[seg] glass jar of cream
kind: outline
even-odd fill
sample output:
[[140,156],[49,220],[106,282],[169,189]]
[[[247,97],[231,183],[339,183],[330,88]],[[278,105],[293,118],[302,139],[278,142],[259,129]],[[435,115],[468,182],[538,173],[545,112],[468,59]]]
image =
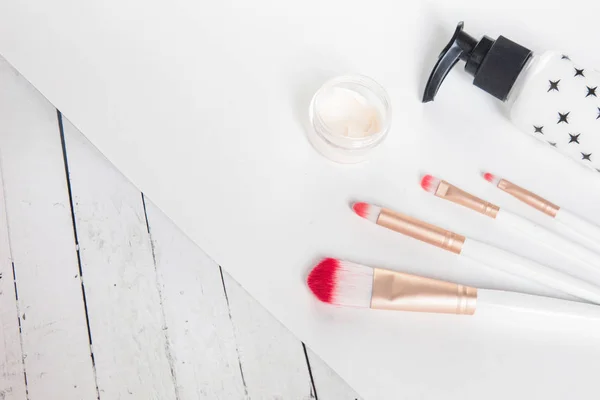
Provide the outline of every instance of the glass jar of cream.
[[333,161],[343,163],[357,163],[365,160],[369,152],[383,141],[389,131],[391,120],[391,107],[387,93],[380,85],[368,77],[357,75],[345,75],[328,80],[314,95],[309,108],[310,126],[308,137],[313,146],[326,157]]

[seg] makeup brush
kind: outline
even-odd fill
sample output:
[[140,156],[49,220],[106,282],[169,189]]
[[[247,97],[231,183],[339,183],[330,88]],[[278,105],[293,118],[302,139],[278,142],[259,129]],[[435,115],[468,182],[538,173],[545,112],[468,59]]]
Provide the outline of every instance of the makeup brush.
[[421,185],[424,190],[438,197],[473,210],[493,219],[500,225],[507,226],[526,235],[534,241],[554,252],[578,261],[583,266],[597,278],[597,282],[600,282],[600,255],[580,244],[572,241],[529,220],[472,195],[445,181],[430,175],[426,175],[422,178]]
[[427,223],[406,215],[366,203],[353,203],[353,209],[356,214],[376,224],[473,260],[510,274],[530,280],[590,302],[600,303],[600,288],[592,284],[562,272],[547,267],[525,258],[512,253]]
[[539,296],[496,290],[481,289],[405,273],[371,267],[327,257],[314,267],[307,278],[307,284],[315,296],[324,303],[342,306],[403,311],[472,315],[476,312],[483,313],[492,309],[506,309],[518,312],[535,313],[545,315],[575,317],[600,320],[600,308],[594,305]]
[[487,172],[483,174],[484,179],[528,205],[538,210],[556,220],[566,234],[584,244],[590,248],[600,252],[600,227],[590,222],[570,211],[560,207],[528,190],[514,184],[507,180]]

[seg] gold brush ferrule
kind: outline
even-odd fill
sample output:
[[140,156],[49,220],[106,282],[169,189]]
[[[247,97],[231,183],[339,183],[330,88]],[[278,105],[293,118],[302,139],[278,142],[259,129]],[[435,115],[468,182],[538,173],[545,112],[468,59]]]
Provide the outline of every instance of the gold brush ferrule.
[[500,207],[481,199],[470,194],[443,180],[442,179],[435,193],[436,196],[450,201],[454,203],[468,208],[492,218],[496,218]]
[[412,217],[401,214],[388,209],[382,208],[377,220],[377,224],[400,233],[452,252],[456,254],[460,254],[466,238],[463,236],[427,223]]
[[554,218],[557,214],[560,208],[560,207],[541,197],[531,192],[504,179],[501,179],[496,187],[515,197],[521,201],[542,212]]
[[476,288],[424,277],[393,271],[375,268],[374,271],[371,304],[371,308],[376,309],[422,312],[474,315],[476,309],[477,295]]

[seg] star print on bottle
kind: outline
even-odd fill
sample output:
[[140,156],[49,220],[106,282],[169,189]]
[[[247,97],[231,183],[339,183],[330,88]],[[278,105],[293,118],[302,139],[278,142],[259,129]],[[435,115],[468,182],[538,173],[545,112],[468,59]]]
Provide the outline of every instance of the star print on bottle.
[[580,144],[579,139],[580,134],[572,135],[574,134],[569,134],[570,138],[569,143],[575,143]]
[[571,112],[562,113],[558,112],[559,116],[559,118],[557,124],[559,124],[563,122],[569,124],[568,117],[570,113]]
[[588,93],[587,91],[586,97],[591,96],[597,97],[596,93],[597,87],[598,86],[591,88],[593,87],[586,86]]
[[539,65],[542,70],[525,73],[517,100],[512,106],[510,112],[511,119],[522,130],[537,138],[546,146],[551,146],[561,153],[575,161],[595,171],[600,169],[600,107],[600,72],[574,63],[566,54],[554,53],[544,57]]

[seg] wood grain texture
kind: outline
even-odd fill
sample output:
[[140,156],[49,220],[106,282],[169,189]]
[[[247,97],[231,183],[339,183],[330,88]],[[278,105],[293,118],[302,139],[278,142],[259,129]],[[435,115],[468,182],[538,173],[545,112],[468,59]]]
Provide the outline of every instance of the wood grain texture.
[[0,59],[0,154],[3,173],[9,233],[17,284],[21,317],[22,343],[29,399],[34,400],[58,399],[63,400],[95,399],[97,395],[80,278],[63,160],[63,156],[55,109],[4,61]]
[[[0,166],[5,179],[6,200],[0,191],[0,206],[6,205],[7,217],[0,208],[0,400],[139,399],[292,399],[350,400],[356,397],[346,384],[264,309],[132,185],[74,127],[63,118],[64,158],[56,110],[0,57]],[[10,257],[12,244],[16,277],[15,284]]]
[[308,348],[306,348],[308,360],[309,360],[313,377],[316,390],[319,400],[362,400],[356,392],[335,372],[314,353]]
[[233,328],[224,294],[219,268],[208,256],[189,239],[159,210],[146,198],[146,208],[149,228],[154,246],[154,252],[163,298],[163,303],[172,351],[175,371],[181,400],[194,399],[241,399],[245,397],[245,390],[233,332]]
[[[223,272],[223,280],[234,326],[234,332],[241,364],[248,394],[251,399],[311,399],[315,398],[308,367],[301,342],[269,313],[254,300],[248,294],[238,283],[227,274]],[[268,375],[270,379],[263,379]]]
[[86,289],[87,307],[93,344],[98,386],[101,398],[117,399],[128,394],[131,398],[165,400],[177,399],[175,377],[172,369],[168,338],[168,330],[165,325],[150,241],[140,192],[117,171],[67,120],[63,119],[64,134],[81,266]]
[[[23,358],[21,346],[20,323],[17,294],[14,280],[8,233],[8,227],[6,218],[4,193],[0,166],[0,214],[0,400],[20,400],[26,398],[25,376],[23,366]],[[0,127],[0,136],[4,133]]]

